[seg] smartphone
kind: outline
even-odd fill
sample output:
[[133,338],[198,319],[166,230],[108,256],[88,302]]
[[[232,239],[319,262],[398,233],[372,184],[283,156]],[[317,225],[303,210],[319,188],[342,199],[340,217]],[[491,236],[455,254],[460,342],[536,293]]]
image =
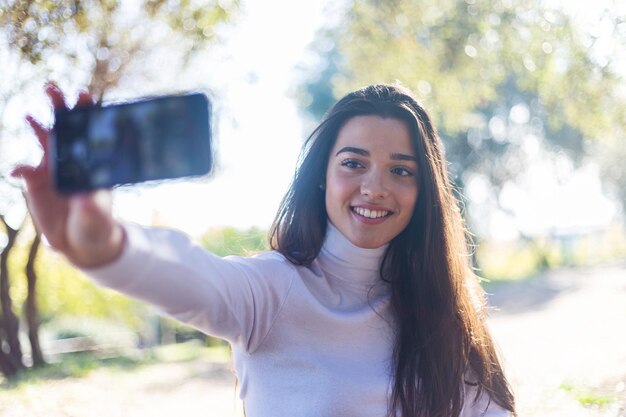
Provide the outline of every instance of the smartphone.
[[52,173],[55,186],[60,193],[68,194],[148,181],[207,175],[211,170],[213,162],[211,140],[211,107],[207,96],[201,93],[190,93],[178,95],[163,96],[104,106],[83,107],[56,111],[50,152]]

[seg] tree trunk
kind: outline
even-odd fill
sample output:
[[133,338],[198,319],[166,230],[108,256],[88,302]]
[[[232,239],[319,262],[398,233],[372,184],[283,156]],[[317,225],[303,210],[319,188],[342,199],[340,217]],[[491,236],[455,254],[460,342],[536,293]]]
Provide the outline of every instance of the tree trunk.
[[45,362],[39,341],[39,317],[36,299],[36,291],[37,275],[35,269],[35,262],[40,244],[41,240],[41,234],[37,232],[30,248],[29,255],[26,267],[28,290],[26,302],[26,317],[28,328],[28,335],[31,347],[33,366],[37,367],[45,365]]
[[[8,350],[5,352],[9,362],[19,370],[23,368],[22,357],[22,353],[18,335],[19,335],[19,322],[17,316],[13,313],[12,304],[9,290],[10,286],[8,266],[8,260],[9,254],[14,245],[19,229],[14,229],[7,224],[3,216],[0,215],[0,220],[4,223],[7,233],[8,240],[7,244],[0,254],[0,300],[2,315],[2,320],[3,332],[6,338]],[[0,349],[5,348],[0,345]]]
[[3,351],[0,342],[0,371],[5,377],[9,379],[16,375],[18,371],[18,369],[11,360],[8,354]]

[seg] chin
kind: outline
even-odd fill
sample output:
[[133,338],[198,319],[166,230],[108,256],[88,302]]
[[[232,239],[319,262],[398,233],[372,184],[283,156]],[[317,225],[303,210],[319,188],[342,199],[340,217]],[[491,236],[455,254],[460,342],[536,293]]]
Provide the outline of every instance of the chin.
[[364,249],[376,249],[384,245],[385,244],[377,243],[368,243],[361,245],[356,245]]
[[376,249],[380,247],[385,245],[387,242],[382,241],[378,239],[355,239],[350,241],[356,246],[363,249]]

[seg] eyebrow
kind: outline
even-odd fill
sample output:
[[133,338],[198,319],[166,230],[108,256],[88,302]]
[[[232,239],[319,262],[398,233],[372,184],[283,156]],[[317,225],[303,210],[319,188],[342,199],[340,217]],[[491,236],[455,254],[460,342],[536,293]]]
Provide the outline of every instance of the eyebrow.
[[391,159],[396,160],[401,160],[417,162],[417,158],[414,156],[405,154],[397,153],[392,153],[391,155]]
[[341,153],[347,152],[351,153],[355,153],[364,156],[370,156],[370,153],[366,150],[359,148],[347,146],[348,147],[344,147],[337,152],[335,156],[339,155]]
[[[338,154],[346,152],[358,154],[364,156],[370,156],[370,152],[365,149],[347,146],[342,148],[337,152],[335,156],[340,155]],[[399,153],[392,153],[390,156],[392,160],[409,161],[417,162],[417,158],[415,156]]]

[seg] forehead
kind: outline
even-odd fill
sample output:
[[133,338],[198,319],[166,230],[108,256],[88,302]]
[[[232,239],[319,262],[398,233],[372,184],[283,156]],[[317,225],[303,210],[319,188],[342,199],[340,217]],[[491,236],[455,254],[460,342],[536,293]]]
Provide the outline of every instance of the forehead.
[[375,115],[367,115],[365,116],[356,116],[349,119],[342,127],[339,131],[333,149],[336,153],[337,150],[347,146],[361,148],[373,153],[395,153],[414,154],[414,149],[409,128],[405,121],[395,118],[385,118]]

